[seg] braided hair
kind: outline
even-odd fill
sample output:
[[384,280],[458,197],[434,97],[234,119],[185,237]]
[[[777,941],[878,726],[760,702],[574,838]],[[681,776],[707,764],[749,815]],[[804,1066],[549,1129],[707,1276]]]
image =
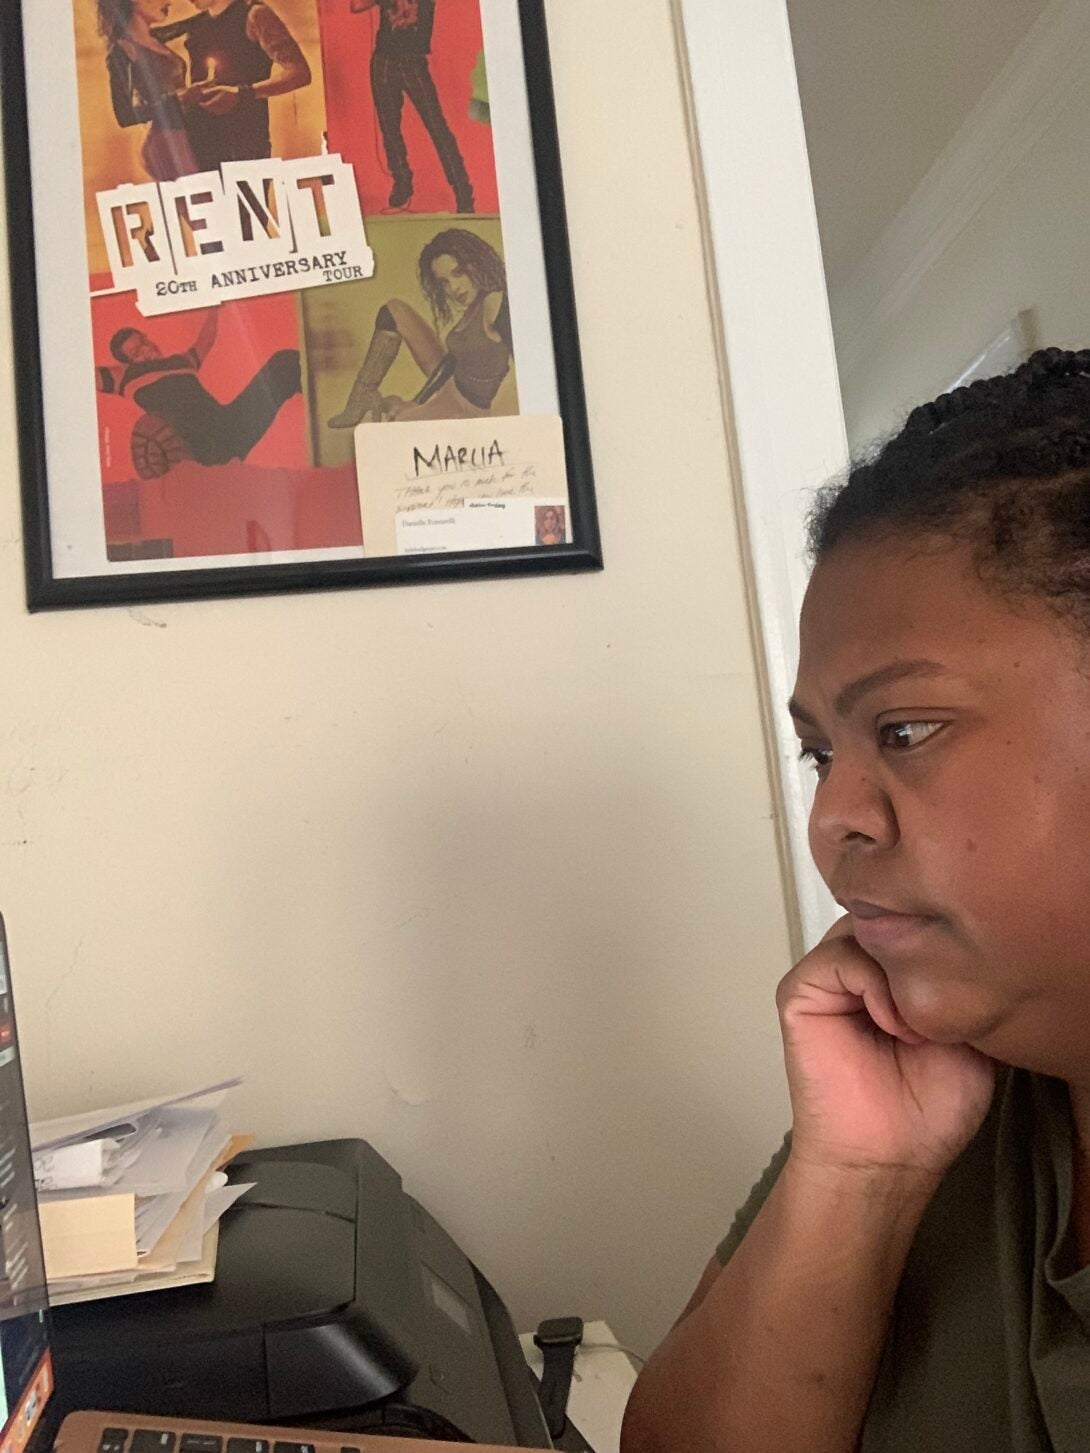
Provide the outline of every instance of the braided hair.
[[1010,374],[972,382],[913,410],[899,433],[851,466],[846,479],[821,490],[808,522],[810,553],[816,563],[842,541],[906,535],[965,543],[971,548],[980,578],[1010,596],[1037,596],[1090,629],[1090,350],[1073,352],[1045,348]]
[[443,286],[432,270],[433,263],[441,256],[450,256],[462,267],[482,293],[506,292],[507,283],[504,263],[498,252],[484,239],[463,228],[451,228],[437,233],[423,249],[418,260],[418,274],[421,287],[431,306],[437,325],[449,325],[453,318],[453,311]]

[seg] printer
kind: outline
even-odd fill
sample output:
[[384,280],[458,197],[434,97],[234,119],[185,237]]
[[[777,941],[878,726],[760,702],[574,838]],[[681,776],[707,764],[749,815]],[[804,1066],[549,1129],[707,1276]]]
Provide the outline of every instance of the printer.
[[230,1180],[256,1183],[222,1219],[214,1283],[61,1306],[52,1313],[56,1387],[64,1407],[314,1427],[535,1448],[552,1448],[536,1389],[508,1313],[491,1285],[429,1213],[405,1192],[398,1173],[365,1141],[337,1140],[250,1152],[230,1163]]

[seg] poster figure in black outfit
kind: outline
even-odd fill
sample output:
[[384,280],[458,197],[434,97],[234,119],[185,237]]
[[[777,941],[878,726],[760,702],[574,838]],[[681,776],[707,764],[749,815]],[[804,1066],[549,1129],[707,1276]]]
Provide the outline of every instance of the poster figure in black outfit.
[[133,428],[132,461],[140,479],[160,477],[187,458],[209,467],[245,458],[270,427],[281,407],[301,386],[300,354],[295,350],[282,350],[272,355],[242,392],[231,403],[221,403],[206,389],[197,376],[218,334],[217,308],[208,314],[192,347],[184,353],[165,356],[147,335],[136,328],[123,328],[112,337],[110,348],[118,364],[96,367],[96,384],[99,392],[129,396],[144,413]]
[[467,169],[456,139],[446,119],[430,67],[430,58],[436,0],[350,0],[350,9],[357,14],[380,7],[380,23],[371,65],[372,90],[393,187],[388,201],[392,210],[407,207],[413,195],[413,177],[401,123],[404,100],[407,96],[418,113],[434,145],[447,180],[454,192],[456,212],[466,214],[474,212],[474,196]]
[[299,45],[275,10],[264,0],[192,0],[199,13],[153,31],[160,43],[182,39],[189,58],[189,87],[185,95],[194,99],[185,112],[185,131],[199,170],[214,170],[231,161],[266,159],[271,156],[269,98],[291,93],[311,83],[311,69]]

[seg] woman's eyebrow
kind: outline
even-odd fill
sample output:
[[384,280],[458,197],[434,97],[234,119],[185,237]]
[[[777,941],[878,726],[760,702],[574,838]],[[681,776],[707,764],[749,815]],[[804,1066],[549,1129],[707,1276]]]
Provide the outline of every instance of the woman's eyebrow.
[[[947,668],[936,662],[921,658],[896,662],[868,673],[843,687],[835,699],[834,706],[837,715],[845,718],[870,691],[900,680],[917,677],[950,675]],[[787,704],[789,713],[798,722],[816,728],[818,724],[814,718],[793,696]]]
[[787,702],[787,711],[795,722],[817,729],[817,722],[802,706],[793,695]]

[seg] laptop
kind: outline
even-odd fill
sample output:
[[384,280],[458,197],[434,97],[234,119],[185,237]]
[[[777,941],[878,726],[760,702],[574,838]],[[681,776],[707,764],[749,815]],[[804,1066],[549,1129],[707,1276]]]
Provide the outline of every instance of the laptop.
[[0,916],[0,1453],[43,1453],[51,1446],[59,1453],[402,1453],[465,1446],[424,1440],[341,1433],[319,1430],[89,1411],[70,1412],[57,1431],[50,1414],[54,1380],[44,1262],[36,1202],[29,1131],[10,979],[10,965],[5,927]]

